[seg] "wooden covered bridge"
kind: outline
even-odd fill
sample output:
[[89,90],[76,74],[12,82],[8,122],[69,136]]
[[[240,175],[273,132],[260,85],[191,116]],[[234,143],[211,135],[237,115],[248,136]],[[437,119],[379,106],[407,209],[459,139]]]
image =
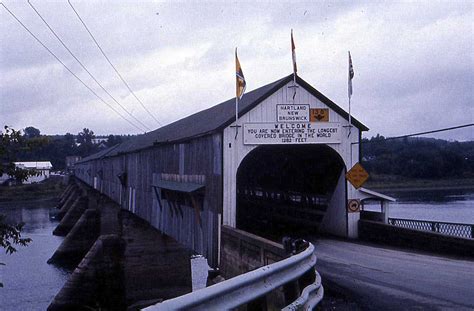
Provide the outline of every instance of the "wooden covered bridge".
[[84,159],[75,166],[75,176],[96,189],[177,241],[207,258],[211,267],[219,267],[223,225],[263,235],[290,234],[296,230],[318,230],[345,237],[357,237],[358,211],[348,211],[347,200],[366,198],[367,194],[355,189],[345,178],[346,172],[359,161],[359,144],[361,132],[369,129],[353,117],[350,126],[348,113],[299,77],[290,75],[245,94],[239,103],[238,121],[235,117],[235,99],[229,100],[153,131],[136,137]]

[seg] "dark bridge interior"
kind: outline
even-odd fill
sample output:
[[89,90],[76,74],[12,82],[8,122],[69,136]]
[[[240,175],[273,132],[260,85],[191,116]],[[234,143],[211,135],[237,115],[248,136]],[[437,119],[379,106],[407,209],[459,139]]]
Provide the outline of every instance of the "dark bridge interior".
[[237,228],[278,241],[284,236],[298,237],[317,232],[320,223],[328,207],[329,200],[336,187],[337,181],[344,166],[343,162],[337,152],[325,145],[294,145],[288,146],[275,145],[271,146],[261,146],[251,152],[242,162],[238,170],[237,177]]

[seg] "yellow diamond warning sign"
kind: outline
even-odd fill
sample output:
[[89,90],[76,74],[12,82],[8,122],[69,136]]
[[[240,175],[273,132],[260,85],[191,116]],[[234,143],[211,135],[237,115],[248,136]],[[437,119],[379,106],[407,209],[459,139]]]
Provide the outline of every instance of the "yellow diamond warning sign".
[[361,187],[367,180],[369,176],[368,172],[364,169],[360,163],[356,163],[347,173],[346,175],[346,179],[357,189]]

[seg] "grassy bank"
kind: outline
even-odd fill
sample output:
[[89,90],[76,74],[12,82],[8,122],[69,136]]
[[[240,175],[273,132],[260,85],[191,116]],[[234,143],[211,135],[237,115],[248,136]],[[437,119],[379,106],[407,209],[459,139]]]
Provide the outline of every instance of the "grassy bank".
[[371,175],[368,182],[363,186],[370,189],[386,189],[403,191],[404,190],[421,190],[456,189],[474,189],[474,178],[467,178],[431,179],[411,179],[394,175]]
[[59,196],[65,187],[61,182],[61,178],[56,178],[52,177],[42,182],[28,185],[22,185],[7,187],[0,187],[0,202],[23,201],[53,198]]

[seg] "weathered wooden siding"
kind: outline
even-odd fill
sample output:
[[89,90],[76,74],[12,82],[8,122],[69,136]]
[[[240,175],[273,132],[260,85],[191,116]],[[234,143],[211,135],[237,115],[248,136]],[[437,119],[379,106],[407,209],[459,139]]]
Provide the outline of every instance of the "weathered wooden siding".
[[[164,233],[169,235],[186,246],[207,257],[211,266],[217,266],[219,226],[222,209],[222,157],[221,134],[214,134],[175,144],[163,144],[148,149],[76,164],[76,176],[111,198],[118,203],[125,209],[129,210],[149,222]],[[174,176],[182,182],[189,181],[190,176],[202,176],[200,182],[205,186],[199,220],[194,207],[186,205],[179,205],[180,213],[174,211],[171,203],[161,199],[161,209],[152,185],[155,180],[163,175]],[[127,181],[125,186],[121,185],[118,174],[127,173]]]

